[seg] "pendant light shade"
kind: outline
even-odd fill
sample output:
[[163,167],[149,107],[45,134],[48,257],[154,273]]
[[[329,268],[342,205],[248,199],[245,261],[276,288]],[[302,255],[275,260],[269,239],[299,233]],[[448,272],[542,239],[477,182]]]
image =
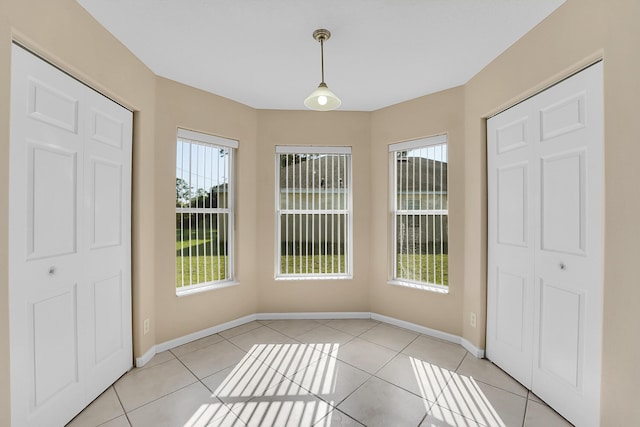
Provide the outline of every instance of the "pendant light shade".
[[341,104],[341,100],[329,89],[324,81],[324,58],[323,47],[324,41],[330,39],[331,33],[325,29],[319,29],[313,32],[313,38],[321,43],[321,67],[322,79],[317,89],[312,92],[305,100],[304,103],[307,108],[318,111],[327,111],[337,109]]
[[323,111],[329,111],[338,108],[341,104],[341,100],[330,90],[323,81],[304,101],[305,106],[312,110]]

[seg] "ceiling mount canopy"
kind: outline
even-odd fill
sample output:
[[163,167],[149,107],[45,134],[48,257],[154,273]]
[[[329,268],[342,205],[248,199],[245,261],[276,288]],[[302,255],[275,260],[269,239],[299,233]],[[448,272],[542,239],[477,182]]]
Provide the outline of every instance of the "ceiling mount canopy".
[[325,29],[318,29],[313,32],[313,38],[321,43],[321,82],[316,90],[313,91],[304,101],[305,106],[312,110],[321,111],[327,111],[336,109],[341,105],[341,101],[327,86],[324,80],[324,51],[323,53],[324,42],[330,38],[331,34],[329,30]]

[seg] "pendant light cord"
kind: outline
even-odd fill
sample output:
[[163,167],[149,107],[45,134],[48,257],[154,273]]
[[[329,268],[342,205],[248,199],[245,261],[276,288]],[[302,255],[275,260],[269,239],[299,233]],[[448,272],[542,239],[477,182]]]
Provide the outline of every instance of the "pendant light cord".
[[323,49],[323,45],[324,37],[322,37],[321,39],[320,37],[321,51],[321,70],[322,76],[321,83],[324,83],[324,60]]

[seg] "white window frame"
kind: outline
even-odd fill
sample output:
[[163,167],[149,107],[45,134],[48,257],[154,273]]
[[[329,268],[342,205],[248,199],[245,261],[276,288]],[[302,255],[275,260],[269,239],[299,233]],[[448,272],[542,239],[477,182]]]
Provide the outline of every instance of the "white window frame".
[[[398,277],[397,271],[398,253],[397,249],[398,237],[397,233],[398,227],[398,216],[405,215],[427,215],[447,215],[447,236],[448,234],[448,189],[447,192],[447,209],[408,209],[408,206],[398,206],[398,188],[397,177],[398,175],[396,153],[403,151],[408,151],[425,148],[433,146],[446,144],[448,154],[448,138],[447,134],[442,134],[433,136],[390,144],[388,147],[390,168],[389,181],[390,189],[389,193],[391,221],[392,225],[391,230],[391,254],[390,279],[387,284],[409,287],[423,290],[434,291],[440,293],[449,293],[449,286]],[[449,263],[447,259],[447,272]],[[431,231],[427,230],[427,236]]]
[[[184,296],[209,290],[222,288],[239,284],[235,279],[235,177],[236,173],[235,152],[239,146],[239,141],[179,128],[177,129],[176,150],[180,141],[221,149],[228,149],[227,194],[227,208],[217,207],[213,208],[209,207],[182,208],[176,207],[176,214],[202,213],[215,215],[220,214],[227,214],[227,228],[226,232],[227,240],[227,264],[225,268],[226,278],[222,280],[216,280],[177,287],[174,279],[177,296]],[[194,173],[190,166],[190,171],[186,174],[190,176]],[[184,178],[184,172],[181,177],[176,174],[176,178]],[[202,172],[196,170],[196,174]]]
[[[276,280],[338,279],[353,279],[353,256],[352,252],[353,242],[353,211],[352,194],[353,190],[352,171],[352,148],[345,146],[276,146],[275,165],[275,204],[276,208],[275,241],[275,258],[274,263]],[[333,273],[305,273],[283,274],[281,270],[281,252],[282,244],[281,239],[282,215],[300,215],[346,215],[344,239],[345,264],[345,272]],[[315,154],[338,155],[349,155],[345,167],[345,173],[347,184],[346,209],[317,209],[314,202],[310,209],[282,209],[280,202],[280,158],[281,154]],[[307,191],[310,191],[307,180]],[[331,188],[335,190],[335,186]]]

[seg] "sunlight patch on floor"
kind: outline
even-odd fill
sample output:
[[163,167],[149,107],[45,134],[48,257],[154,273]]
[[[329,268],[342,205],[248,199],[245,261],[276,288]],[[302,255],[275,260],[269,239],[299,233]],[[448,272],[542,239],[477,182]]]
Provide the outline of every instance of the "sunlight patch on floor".
[[[319,421],[333,410],[333,406],[314,395],[330,396],[335,389],[336,371],[336,359],[327,356],[338,352],[339,344],[324,343],[320,344],[255,344],[215,390],[214,394],[226,403],[230,409],[244,422],[263,425],[311,425]],[[212,405],[202,405],[184,427],[197,427],[222,416],[220,409]],[[313,377],[312,392],[305,389],[294,383],[284,376],[283,372],[295,373],[310,365],[313,365],[304,373]]]
[[469,377],[462,375],[454,374],[449,384],[449,388],[444,395],[443,405],[455,412],[463,415],[485,425],[500,427],[505,427],[506,425],[499,415],[489,399],[481,389],[473,377]]
[[421,397],[425,400],[426,409],[428,410],[427,400],[433,400],[433,396],[437,396],[446,386],[450,378],[452,373],[447,370],[414,357],[409,357],[410,361],[420,392]]

